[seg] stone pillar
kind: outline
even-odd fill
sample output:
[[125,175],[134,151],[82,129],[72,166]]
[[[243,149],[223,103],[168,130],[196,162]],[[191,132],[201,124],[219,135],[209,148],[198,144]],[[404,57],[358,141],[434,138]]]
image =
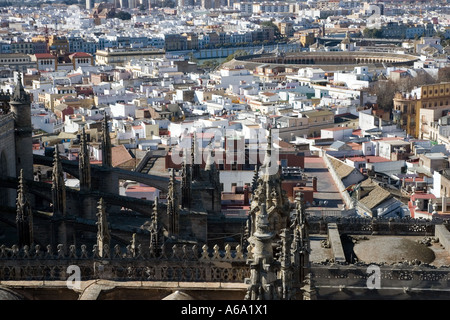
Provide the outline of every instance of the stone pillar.
[[83,126],[80,138],[79,164],[79,173],[80,187],[80,191],[84,192],[88,192],[91,188],[91,175],[90,156],[88,144],[84,127]]
[[104,119],[102,125],[102,166],[107,167],[112,167],[112,162],[111,143],[109,131],[108,119],[106,113],[105,114]]
[[59,157],[58,145],[55,146],[54,157],[53,169],[52,176],[52,193],[53,215],[55,217],[64,217],[66,214],[66,193],[64,177],[61,163]]
[[18,243],[19,247],[23,247],[25,245],[31,246],[33,242],[33,217],[31,207],[26,197],[25,188],[23,177],[23,168],[20,172],[18,193],[16,205],[16,222],[18,237]]
[[98,217],[97,226],[97,243],[98,253],[101,258],[106,258],[110,256],[110,242],[111,238],[109,230],[109,226],[107,217],[106,206],[102,197],[98,202],[98,207],[97,219]]

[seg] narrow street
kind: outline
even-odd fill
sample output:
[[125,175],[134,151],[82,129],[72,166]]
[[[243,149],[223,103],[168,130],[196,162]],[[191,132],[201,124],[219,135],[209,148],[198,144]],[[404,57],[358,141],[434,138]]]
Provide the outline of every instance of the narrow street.
[[317,177],[317,190],[319,191],[314,194],[314,200],[315,204],[314,208],[309,208],[309,210],[319,210],[323,208],[340,210],[342,206],[338,206],[344,204],[338,189],[330,173],[329,172],[323,159],[319,157],[305,157],[305,173],[310,177]]

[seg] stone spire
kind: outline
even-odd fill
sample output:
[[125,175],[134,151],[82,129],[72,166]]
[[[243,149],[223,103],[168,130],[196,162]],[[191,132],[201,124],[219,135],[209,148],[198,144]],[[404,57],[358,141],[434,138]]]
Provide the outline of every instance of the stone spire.
[[30,101],[30,95],[25,92],[22,82],[22,76],[20,72],[18,72],[18,79],[11,97],[12,102],[29,103]]
[[220,210],[221,195],[222,189],[220,178],[220,172],[217,168],[213,155],[213,149],[210,145],[208,152],[208,155],[205,166],[205,171],[206,173],[214,193],[213,195],[213,204],[214,210]]
[[256,192],[255,191],[257,188],[258,184],[259,170],[259,166],[257,165],[255,165],[253,178],[252,181],[252,192]]
[[149,230],[150,234],[150,252],[157,256],[161,253],[161,247],[164,243],[164,234],[165,230],[159,221],[158,206],[159,208],[158,202],[158,198],[155,198],[151,219]]
[[91,187],[91,174],[90,157],[87,140],[85,131],[85,127],[83,126],[80,139],[80,144],[79,163],[80,191],[89,191]]
[[26,197],[25,190],[25,185],[23,175],[23,168],[20,172],[19,181],[18,191],[16,205],[16,222],[18,237],[18,245],[21,247],[25,245],[31,246],[33,242],[33,217],[31,207]]
[[192,180],[198,180],[200,177],[200,167],[199,160],[201,160],[201,156],[199,154],[199,150],[198,146],[197,135],[194,131],[191,146],[191,156],[192,176]]
[[181,176],[182,174],[181,189],[182,207],[185,208],[190,208],[191,206],[191,192],[192,182],[191,167],[192,166],[187,163],[187,156],[185,151],[184,154],[184,159],[182,165],[182,169]]
[[[264,203],[267,209],[267,212],[270,217],[270,230],[275,233],[278,239],[281,229],[289,227],[290,215],[290,205],[286,193],[282,188],[281,167],[274,163],[276,156],[272,148],[272,130],[269,130],[269,135],[267,139],[268,146],[267,147],[263,164],[261,167],[259,178],[255,174],[253,183],[257,185],[253,193],[251,205],[250,214],[256,218],[256,216],[260,210],[262,204]],[[252,232],[255,232],[255,226],[252,226]]]
[[54,157],[52,177],[52,190],[53,212],[53,216],[65,216],[66,212],[66,190],[65,186],[64,175],[61,163],[59,157],[58,145],[55,145]]
[[294,298],[295,294],[295,290],[293,287],[293,268],[291,251],[292,241],[291,230],[287,228],[282,230],[280,236],[281,240],[280,241],[281,245],[279,258],[280,266],[279,278],[281,283],[280,292],[280,298],[284,300],[290,300]]
[[267,145],[265,153],[265,155],[262,167],[263,171],[263,173],[267,175],[269,169],[272,164],[272,130],[270,127],[269,132],[267,139]]
[[111,237],[110,234],[107,216],[106,210],[106,206],[103,198],[100,198],[97,208],[98,210],[97,215],[98,221],[96,222],[97,226],[97,245],[99,256],[103,258],[109,256],[110,244]]
[[112,165],[111,141],[109,132],[108,119],[106,112],[104,118],[102,125],[102,166],[107,167],[111,167]]
[[179,217],[178,204],[176,192],[175,176],[175,172],[172,168],[168,187],[167,204],[168,228],[169,235],[178,235],[179,231]]
[[250,243],[252,244],[252,258],[247,260],[251,270],[248,289],[245,298],[247,300],[278,300],[279,298],[276,285],[277,281],[277,277],[273,255],[272,242],[274,235],[274,233],[270,231],[268,216],[266,209],[265,203],[262,203],[260,213],[256,216],[256,220],[254,223],[256,227],[256,230],[250,239]]
[[306,217],[306,208],[303,193],[299,192],[295,200],[296,204],[295,217],[291,226],[294,238],[291,245],[292,255],[292,265],[294,266],[293,277],[294,283],[299,284],[305,280],[307,267],[309,269],[309,255],[310,251],[309,240],[309,226]]

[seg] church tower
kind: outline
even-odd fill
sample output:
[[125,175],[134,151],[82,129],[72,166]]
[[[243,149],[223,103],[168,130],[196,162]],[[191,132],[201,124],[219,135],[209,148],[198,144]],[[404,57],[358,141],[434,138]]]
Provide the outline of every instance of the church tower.
[[18,73],[18,79],[10,100],[11,111],[14,115],[15,127],[15,138],[16,160],[16,176],[20,175],[21,170],[23,170],[23,179],[28,180],[33,180],[33,165],[32,142],[31,104],[31,100],[30,95],[26,93],[22,84],[22,78],[21,73]]

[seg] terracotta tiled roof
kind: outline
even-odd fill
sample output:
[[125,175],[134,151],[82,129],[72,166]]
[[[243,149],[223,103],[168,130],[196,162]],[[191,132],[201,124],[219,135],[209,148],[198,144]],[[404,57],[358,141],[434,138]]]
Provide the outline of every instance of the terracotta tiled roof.
[[348,165],[343,162],[338,160],[331,157],[329,157],[329,159],[335,170],[337,175],[342,179],[346,177],[354,170],[357,170],[353,167]]
[[120,145],[111,148],[112,160],[112,166],[115,167],[133,159],[133,158],[124,145]]
[[369,194],[360,200],[360,203],[364,204],[367,208],[371,209],[375,207],[387,199],[391,196],[391,193],[383,188],[379,186],[376,186]]
[[34,55],[37,57],[35,58],[40,59],[56,59],[56,57],[51,54],[47,53],[39,53]]

